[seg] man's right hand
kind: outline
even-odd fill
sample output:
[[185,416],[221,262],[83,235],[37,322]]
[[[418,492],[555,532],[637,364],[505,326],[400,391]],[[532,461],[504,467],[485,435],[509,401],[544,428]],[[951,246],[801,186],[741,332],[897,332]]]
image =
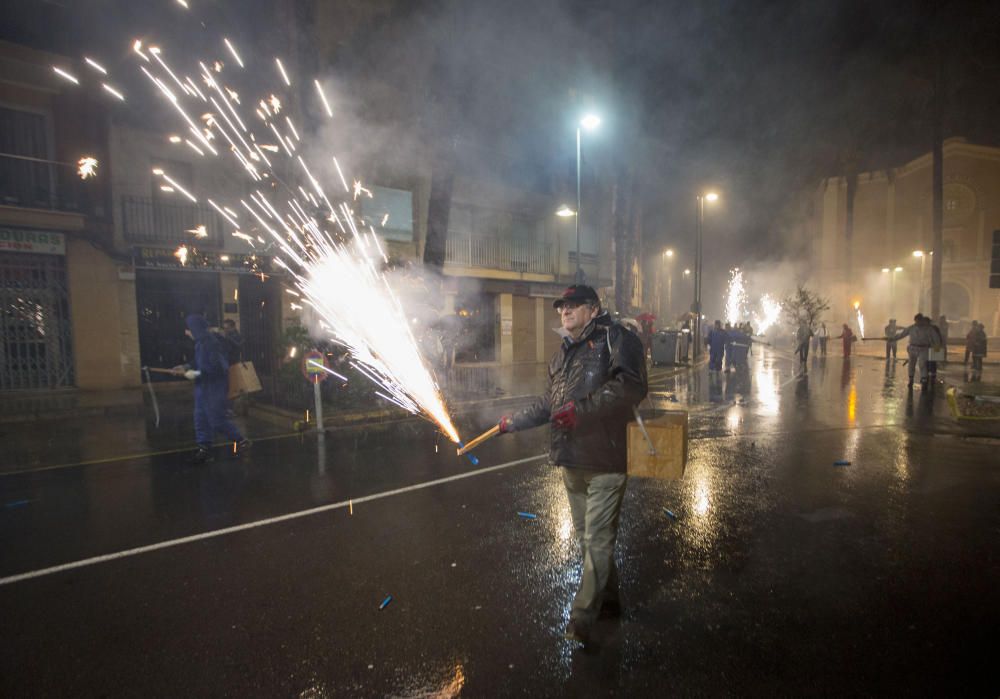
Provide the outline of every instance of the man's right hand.
[[498,425],[499,431],[501,434],[514,432],[516,428],[514,427],[513,417],[508,415],[509,416],[504,416],[499,420]]

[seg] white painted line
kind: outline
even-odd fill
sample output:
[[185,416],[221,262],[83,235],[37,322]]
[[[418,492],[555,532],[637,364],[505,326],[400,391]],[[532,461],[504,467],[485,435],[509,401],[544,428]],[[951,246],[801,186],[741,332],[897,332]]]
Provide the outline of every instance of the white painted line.
[[543,454],[417,484],[369,495],[243,524],[143,546],[5,577],[0,579],[0,585],[4,585],[106,562],[194,542],[223,536],[247,530],[322,513],[362,503],[389,497],[475,476],[542,459],[548,456]]

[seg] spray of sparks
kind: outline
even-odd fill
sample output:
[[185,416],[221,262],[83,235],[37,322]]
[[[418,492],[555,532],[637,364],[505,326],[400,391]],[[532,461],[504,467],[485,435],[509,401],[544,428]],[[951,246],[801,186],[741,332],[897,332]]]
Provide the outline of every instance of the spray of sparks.
[[761,312],[755,315],[756,332],[762,335],[778,321],[780,317],[782,309],[781,303],[773,298],[770,294],[764,293],[760,299],[760,306]]
[[85,156],[80,159],[77,164],[78,166],[77,172],[80,178],[84,180],[97,175],[98,160],[90,156]]
[[[251,180],[251,194],[227,206],[219,197],[197,194],[161,168],[153,169],[164,191],[180,194],[192,202],[207,201],[230,227],[231,234],[254,248],[258,245],[275,248],[274,263],[290,273],[294,288],[287,291],[312,310],[333,342],[347,349],[353,367],[377,384],[377,395],[411,412],[429,417],[453,443],[461,439],[450,418],[434,378],[423,359],[404,310],[383,270],[389,261],[373,228],[357,217],[349,204],[359,196],[372,194],[358,182],[350,188],[337,160],[332,158],[343,190],[332,201],[295,143],[301,139],[284,106],[293,102],[268,92],[257,99],[244,99],[251,112],[244,114],[239,93],[226,81],[230,71],[217,59],[197,61],[193,77],[171,68],[162,47],[146,46],[138,39],[132,46],[140,70],[179,122],[180,130],[190,137],[183,141],[199,155],[224,159]],[[219,42],[242,71],[247,64],[227,38]],[[314,84],[326,115],[334,115],[318,79]],[[291,176],[277,174],[270,159],[282,157]],[[174,253],[183,266],[194,251],[182,244]],[[284,85],[291,86],[287,71],[279,59],[273,59]],[[188,232],[199,238],[207,236],[206,226],[200,225]],[[74,77],[55,67],[59,76],[71,81]]]
[[860,303],[855,301],[854,306],[856,313],[857,320],[861,338],[863,339],[865,335],[864,317],[860,307]]
[[745,316],[744,310],[747,298],[742,270],[741,272],[738,268],[731,271],[727,289],[726,298],[725,315],[726,321],[734,325],[740,322]]

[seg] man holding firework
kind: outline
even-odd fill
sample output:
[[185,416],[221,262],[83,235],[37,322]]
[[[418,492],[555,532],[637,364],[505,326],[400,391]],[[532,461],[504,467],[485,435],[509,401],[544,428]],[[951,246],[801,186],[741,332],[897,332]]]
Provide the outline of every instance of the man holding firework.
[[209,331],[209,326],[204,316],[193,314],[187,317],[185,334],[192,338],[195,344],[194,360],[192,364],[174,367],[173,372],[194,382],[194,422],[198,448],[192,461],[199,464],[214,460],[211,448],[216,433],[221,432],[235,445],[233,454],[240,455],[249,448],[250,443],[225,415],[228,384],[228,363],[223,347],[214,334]]
[[553,303],[561,319],[563,343],[549,363],[549,379],[546,393],[536,399],[530,407],[501,419],[497,427],[503,433],[551,424],[550,463],[560,467],[569,501],[575,531],[582,555],[582,578],[564,636],[587,645],[593,624],[601,612],[613,615],[621,614],[614,554],[621,505],[627,480],[627,428],[635,407],[647,394],[647,374],[642,341],[634,333],[612,321],[608,313],[602,310],[597,292],[587,285],[572,285]]

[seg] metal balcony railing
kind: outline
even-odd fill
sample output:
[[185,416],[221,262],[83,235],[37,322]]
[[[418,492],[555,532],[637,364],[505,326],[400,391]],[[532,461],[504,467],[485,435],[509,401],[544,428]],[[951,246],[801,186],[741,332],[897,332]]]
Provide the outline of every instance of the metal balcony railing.
[[68,164],[32,157],[0,153],[0,205],[56,211],[86,212],[90,205],[74,167]]
[[543,274],[552,274],[551,246],[546,243],[505,238],[480,236],[448,237],[446,248],[446,263],[471,267]]
[[[177,203],[160,201],[149,198],[126,196],[122,198],[122,223],[124,239],[129,243],[150,244],[167,244],[194,243],[200,245],[219,246],[223,239],[223,219],[212,208],[206,205]],[[199,226],[204,226],[207,236],[199,238],[190,231],[197,230]]]

